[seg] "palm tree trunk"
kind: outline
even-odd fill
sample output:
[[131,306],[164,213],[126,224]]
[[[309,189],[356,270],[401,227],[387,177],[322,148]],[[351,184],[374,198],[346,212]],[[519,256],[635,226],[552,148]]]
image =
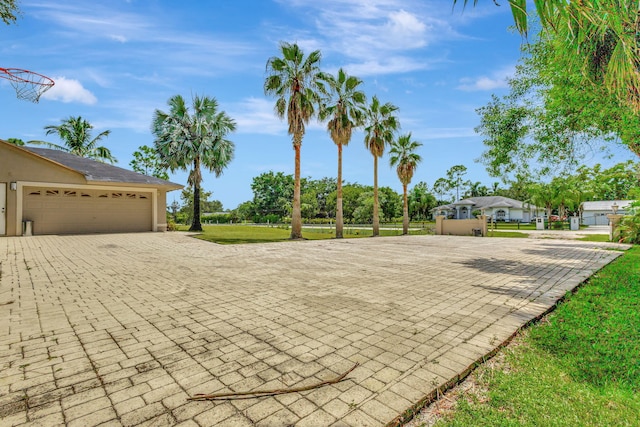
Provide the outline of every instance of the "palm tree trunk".
[[342,180],[342,144],[337,144],[338,148],[338,164],[337,187],[336,214],[336,238],[343,238],[343,221]]
[[301,187],[300,180],[300,158],[301,144],[294,144],[295,156],[294,189],[294,193],[292,211],[292,227],[290,239],[302,239],[302,230],[300,196]]
[[409,222],[408,205],[407,184],[403,184],[403,235],[407,235],[408,234]]
[[379,223],[378,200],[378,157],[374,154],[374,194],[373,217],[373,237],[379,236]]
[[[201,219],[200,200],[200,182],[196,179],[193,184],[194,189],[193,214],[192,224],[189,231],[202,231]],[[194,159],[194,171],[197,171],[200,167],[199,158]],[[200,175],[197,172],[193,175],[198,176]]]

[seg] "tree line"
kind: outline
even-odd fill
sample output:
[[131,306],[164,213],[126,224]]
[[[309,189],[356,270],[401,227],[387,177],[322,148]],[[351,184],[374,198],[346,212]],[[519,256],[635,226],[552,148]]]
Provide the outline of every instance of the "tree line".
[[[421,180],[408,190],[408,216],[410,221],[427,221],[433,219],[433,208],[465,198],[484,196],[504,196],[543,208],[548,216],[554,214],[562,217],[580,213],[580,206],[584,201],[603,200],[625,200],[640,199],[640,163],[628,161],[605,168],[598,164],[591,166],[580,166],[574,174],[560,175],[548,181],[540,181],[530,176],[520,175],[515,179],[503,185],[497,182],[487,186],[478,181],[464,180],[466,169],[465,165],[455,165],[448,170],[446,176],[436,179],[432,186]],[[293,175],[270,171],[254,177],[251,186],[253,198],[223,213],[220,201],[207,199],[212,195],[206,192],[202,202],[203,220],[221,223],[245,221],[260,223],[289,223],[292,210],[292,196],[295,184]],[[335,223],[335,215],[337,208],[337,187],[335,178],[327,177],[317,179],[301,178],[301,213],[304,223]],[[343,215],[346,224],[371,224],[373,216],[373,187],[356,183],[343,183]],[[403,195],[388,187],[380,187],[378,205],[381,222],[399,222],[403,217]],[[181,222],[186,223],[191,220],[191,194],[189,189],[184,189],[182,197],[184,203],[178,210]]]
[[[408,190],[405,186],[402,196],[389,187],[381,187],[376,201],[373,187],[356,183],[342,184],[342,203],[343,215],[345,223],[372,224],[374,207],[376,203],[382,222],[396,222],[405,218],[403,195],[407,194],[406,211],[407,221],[424,221],[430,219],[433,208],[463,198],[495,195],[508,197],[544,208],[549,216],[553,213],[563,217],[570,213],[578,213],[582,202],[594,200],[627,200],[640,199],[640,164],[629,160],[604,169],[599,163],[592,167],[582,165],[575,168],[573,173],[560,174],[543,182],[533,173],[521,170],[502,187],[497,181],[488,186],[480,182],[466,179],[467,169],[464,165],[454,165],[430,186],[422,180]],[[216,217],[224,208],[219,200],[209,200],[212,192],[202,191],[197,210],[194,205],[194,190],[191,184],[181,192],[182,203],[168,205],[170,216],[179,223],[193,223],[197,211],[200,219],[222,221],[250,221],[262,223],[290,222],[295,181],[294,175],[270,171],[253,178],[251,186],[254,198]],[[114,164],[117,160],[106,147],[97,144],[110,133],[106,130],[94,137],[91,132],[93,126],[81,116],[66,119],[58,126],[45,126],[46,134],[57,134],[62,141],[62,145],[38,140],[27,143],[42,145]],[[335,222],[338,208],[338,187],[336,179],[327,177],[317,180],[308,177],[300,179],[301,193],[301,217],[307,222]],[[166,168],[154,148],[142,145],[133,155],[130,165],[137,172],[167,179]],[[21,139],[9,138],[8,142],[23,146]]]

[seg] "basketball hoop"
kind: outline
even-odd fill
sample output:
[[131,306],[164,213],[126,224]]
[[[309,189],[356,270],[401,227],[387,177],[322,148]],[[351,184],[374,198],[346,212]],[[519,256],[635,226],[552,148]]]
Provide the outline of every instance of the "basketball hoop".
[[0,68],[0,78],[8,79],[15,90],[18,98],[30,101],[37,103],[41,95],[51,88],[55,83],[51,78],[28,70],[13,68]]

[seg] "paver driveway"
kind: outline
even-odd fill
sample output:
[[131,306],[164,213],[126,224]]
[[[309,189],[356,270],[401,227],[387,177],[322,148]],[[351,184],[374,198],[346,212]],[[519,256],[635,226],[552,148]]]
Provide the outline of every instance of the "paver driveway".
[[[620,254],[616,251],[597,249],[606,245],[587,242],[435,236],[296,242],[221,247],[174,232],[117,235],[45,236],[0,239],[0,425],[153,425],[378,426],[386,423],[496,347],[526,322],[546,310],[560,297]],[[343,382],[311,391],[286,395],[229,401],[197,402],[185,400],[192,394],[301,386],[332,378],[357,362],[361,364]]]

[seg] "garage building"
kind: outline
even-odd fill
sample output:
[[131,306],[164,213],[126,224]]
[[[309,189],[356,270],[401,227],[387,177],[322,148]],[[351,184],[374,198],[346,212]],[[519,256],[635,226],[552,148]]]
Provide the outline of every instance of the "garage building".
[[167,227],[166,220],[166,192],[181,189],[181,185],[57,150],[31,147],[19,147],[0,140],[0,235],[18,236],[24,233],[43,234],[63,234],[165,231]]

